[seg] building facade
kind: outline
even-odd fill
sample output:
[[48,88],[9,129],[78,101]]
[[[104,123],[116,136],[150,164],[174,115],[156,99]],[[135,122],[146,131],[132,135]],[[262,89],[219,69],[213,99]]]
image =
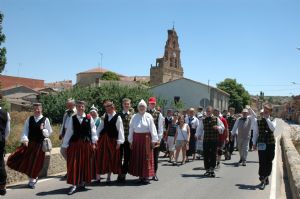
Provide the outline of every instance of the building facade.
[[181,65],[180,51],[177,33],[176,33],[174,26],[172,30],[168,30],[168,38],[166,42],[165,47],[164,55],[162,58],[158,58],[157,57],[156,62],[155,66],[151,65],[150,72],[150,85],[153,86],[157,85],[178,79],[183,78],[183,68]]
[[185,78],[179,79],[164,83],[150,88],[150,91],[156,96],[166,100],[166,107],[163,107],[165,110],[169,108],[173,108],[174,100],[181,100],[184,106],[183,109],[188,109],[186,108],[192,107],[196,108],[200,106],[204,107],[204,108],[210,105],[221,110],[221,111],[228,108],[230,95],[227,93],[219,89],[199,82]]

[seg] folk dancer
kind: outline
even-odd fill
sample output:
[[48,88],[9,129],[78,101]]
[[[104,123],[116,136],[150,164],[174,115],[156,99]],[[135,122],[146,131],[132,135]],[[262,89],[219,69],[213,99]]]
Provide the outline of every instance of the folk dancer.
[[16,151],[9,156],[7,162],[8,167],[19,172],[26,174],[29,178],[28,187],[34,189],[37,182],[40,171],[42,170],[45,157],[45,153],[42,149],[43,142],[45,138],[49,137],[52,133],[52,129],[48,118],[47,118],[42,115],[42,103],[36,103],[32,105],[34,110],[34,115],[29,117],[25,122],[24,129],[22,134],[21,141],[22,145],[16,149]]

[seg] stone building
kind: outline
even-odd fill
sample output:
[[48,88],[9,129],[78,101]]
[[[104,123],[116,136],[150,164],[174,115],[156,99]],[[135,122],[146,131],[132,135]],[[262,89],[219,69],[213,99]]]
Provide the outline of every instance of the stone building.
[[191,107],[197,108],[197,107],[201,106],[205,108],[210,105],[221,110],[221,111],[228,108],[230,95],[224,91],[214,87],[190,79],[184,78],[171,81],[150,88],[150,91],[156,96],[166,100],[166,107],[162,107],[164,111],[169,108],[175,108],[171,106],[175,103],[175,100],[181,100],[183,103],[185,109]]
[[157,85],[178,79],[182,78],[183,76],[183,67],[181,66],[180,51],[177,34],[174,28],[174,26],[172,30],[168,30],[168,38],[166,42],[164,55],[162,58],[158,58],[157,57],[155,66],[151,65],[150,72],[150,85],[153,86]]

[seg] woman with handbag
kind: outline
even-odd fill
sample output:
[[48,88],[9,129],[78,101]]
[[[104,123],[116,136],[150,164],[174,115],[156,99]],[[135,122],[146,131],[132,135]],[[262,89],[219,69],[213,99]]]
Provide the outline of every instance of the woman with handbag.
[[[29,179],[28,187],[34,189],[37,182],[38,176],[43,167],[44,160],[45,156],[45,152],[42,148],[47,149],[47,144],[50,144],[48,139],[45,143],[44,140],[50,136],[52,132],[52,129],[48,118],[44,117],[42,114],[42,103],[36,103],[32,106],[34,106],[34,115],[28,118],[25,123],[22,137],[21,138],[22,146],[18,147],[15,152],[11,154],[8,158],[7,163],[8,167],[14,170],[18,171],[27,175]],[[44,142],[45,146],[42,146]]]
[[185,116],[183,115],[179,115],[178,117],[178,121],[179,125],[177,127],[176,133],[174,138],[174,142],[176,151],[175,156],[175,163],[173,164],[177,165],[178,163],[178,157],[181,150],[182,150],[182,160],[181,164],[184,164],[186,160],[186,152],[189,148],[190,133],[190,129],[189,125],[185,123]]
[[149,177],[155,176],[154,165],[153,148],[157,147],[156,145],[159,139],[157,133],[154,121],[152,115],[146,112],[147,108],[147,104],[144,100],[140,100],[142,101],[138,105],[138,113],[133,116],[130,122],[129,129],[129,133],[128,140],[130,144],[131,152],[130,160],[129,165],[129,174],[139,177],[139,182],[143,184],[150,184]]

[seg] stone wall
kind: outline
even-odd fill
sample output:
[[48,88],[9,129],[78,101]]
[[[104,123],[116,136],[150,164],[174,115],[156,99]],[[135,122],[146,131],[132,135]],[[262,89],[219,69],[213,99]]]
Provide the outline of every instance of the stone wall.
[[293,143],[292,135],[293,137],[294,133],[294,132],[293,128],[289,127],[282,135],[281,143],[283,151],[283,156],[286,168],[287,168],[287,173],[289,181],[290,188],[292,196],[293,199],[300,199],[300,156],[295,147]]
[[[60,153],[60,148],[53,148],[53,151],[52,149],[51,154],[49,153],[47,153],[45,159],[43,168],[39,176],[41,177],[39,178],[54,175],[66,171],[66,163]],[[7,174],[7,184],[11,184],[19,182],[28,180],[28,177],[25,175],[21,173],[15,171],[11,169],[6,166]],[[5,162],[6,161],[9,154],[7,154],[5,158]]]

